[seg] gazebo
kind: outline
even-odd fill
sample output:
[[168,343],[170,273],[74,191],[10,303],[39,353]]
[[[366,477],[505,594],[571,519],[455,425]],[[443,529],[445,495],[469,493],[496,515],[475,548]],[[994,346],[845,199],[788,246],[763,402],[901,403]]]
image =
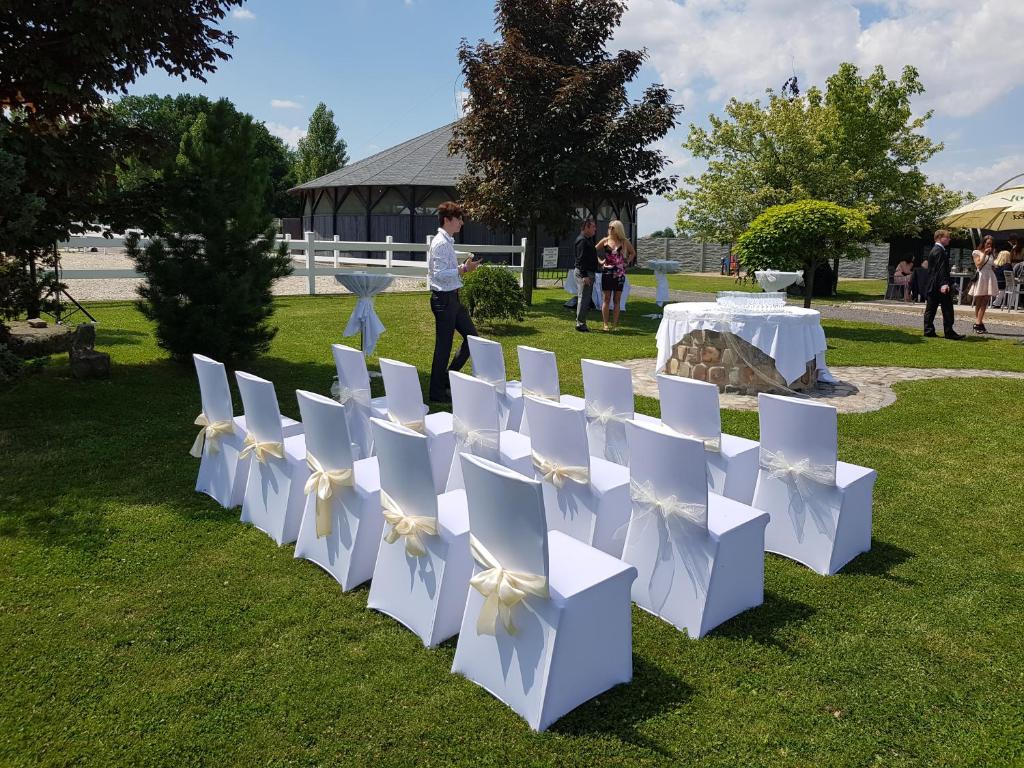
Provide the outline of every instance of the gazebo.
[[[395,242],[422,242],[437,229],[436,208],[442,201],[457,198],[456,184],[466,168],[466,159],[460,155],[450,156],[448,150],[454,126],[453,122],[288,190],[302,199],[302,217],[283,221],[285,233],[298,238],[307,230],[326,240],[338,234],[340,240],[383,242],[389,234]],[[581,202],[577,208],[578,215],[593,215],[598,224],[598,231],[603,234],[609,221],[616,218],[622,221],[629,236],[635,240],[637,202],[606,200]],[[482,223],[470,220],[456,239],[459,243],[480,244],[514,244],[527,233],[491,230]],[[559,266],[569,266],[576,233],[572,232],[559,239],[542,233],[540,247],[559,246]],[[412,254],[406,258],[423,258],[423,254]]]

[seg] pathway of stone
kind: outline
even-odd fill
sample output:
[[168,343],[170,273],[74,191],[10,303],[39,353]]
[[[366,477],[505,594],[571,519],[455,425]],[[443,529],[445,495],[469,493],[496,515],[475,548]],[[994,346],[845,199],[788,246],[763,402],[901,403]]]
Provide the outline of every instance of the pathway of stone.
[[[1024,380],[1024,373],[971,369],[924,369],[893,367],[829,367],[838,384],[820,384],[817,390],[808,394],[812,399],[834,405],[842,414],[874,411],[895,403],[896,397],[891,388],[894,383],[917,380],[988,377]],[[618,361],[632,370],[633,386],[636,394],[658,399],[658,391],[655,373],[655,360],[651,358]],[[723,393],[720,398],[721,408],[753,411],[757,409],[757,397]]]

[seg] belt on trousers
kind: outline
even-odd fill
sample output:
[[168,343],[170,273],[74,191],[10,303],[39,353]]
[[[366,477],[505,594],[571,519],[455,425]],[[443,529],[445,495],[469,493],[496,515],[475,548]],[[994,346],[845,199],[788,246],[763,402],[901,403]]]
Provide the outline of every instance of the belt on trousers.
[[460,289],[456,289],[448,291],[445,291],[432,289],[431,292],[432,295],[449,295],[454,294],[457,299],[459,295]]

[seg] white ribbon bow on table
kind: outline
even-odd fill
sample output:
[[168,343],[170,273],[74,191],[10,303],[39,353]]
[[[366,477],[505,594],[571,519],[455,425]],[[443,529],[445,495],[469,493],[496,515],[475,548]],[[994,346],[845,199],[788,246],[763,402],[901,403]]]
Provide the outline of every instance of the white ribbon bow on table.
[[380,493],[382,512],[386,522],[392,526],[385,537],[385,541],[390,544],[396,542],[400,536],[405,538],[405,550],[408,555],[418,557],[425,555],[426,550],[420,536],[427,535],[437,535],[437,523],[436,518],[423,516],[406,515],[394,499],[382,489]]
[[549,482],[559,489],[564,487],[566,480],[570,480],[583,485],[589,484],[590,480],[589,467],[567,465],[563,466],[555,463],[533,450],[532,455],[532,462],[537,471],[542,475],[544,480]]
[[262,442],[258,441],[253,433],[249,431],[244,440],[242,450],[239,455],[239,459],[244,459],[253,454],[261,464],[265,464],[268,456],[272,456],[280,459],[284,459],[284,447],[282,442],[266,441]]
[[457,416],[453,416],[453,431],[462,446],[470,450],[477,445],[492,449],[498,449],[498,430],[490,429],[471,429]]
[[204,445],[209,444],[210,453],[216,453],[221,449],[219,444],[221,437],[233,434],[234,430],[233,421],[229,420],[210,422],[207,416],[202,411],[193,423],[202,427],[195,439],[189,454],[196,458],[202,458]]
[[422,434],[425,434],[425,420],[423,419],[407,421],[403,421],[397,417],[389,410],[387,413],[388,419],[393,423],[407,428]]
[[376,292],[371,296],[363,296],[359,297],[355,308],[343,332],[343,336],[350,336],[362,332],[363,353],[367,356],[371,355],[380,336],[384,332],[385,327],[374,310],[373,298]]
[[480,375],[476,375],[477,378],[495,387],[497,393],[503,397],[506,393],[506,379],[492,379]]
[[354,486],[354,478],[352,469],[326,470],[313,454],[307,452],[306,460],[311,472],[304,489],[305,495],[316,494],[316,534],[318,538],[330,535],[332,531],[331,500],[336,490],[348,486]]
[[517,630],[512,618],[512,609],[529,595],[547,599],[549,595],[547,579],[540,575],[506,570],[476,537],[470,534],[470,544],[473,557],[483,569],[470,579],[470,585],[485,597],[476,625],[477,634],[496,635],[497,625],[499,617],[508,634],[515,635]]
[[343,405],[351,401],[353,401],[360,405],[369,406],[371,401],[370,390],[366,388],[350,388],[339,384],[337,391],[336,398],[339,403]]
[[831,536],[834,532],[833,517],[831,509],[827,506],[823,508],[815,497],[816,486],[835,488],[835,465],[813,464],[806,458],[791,463],[782,453],[775,453],[761,446],[759,460],[760,467],[768,472],[770,478],[782,480],[793,485],[799,505],[795,510],[794,522],[798,541],[803,542],[803,512],[808,508],[818,532]]

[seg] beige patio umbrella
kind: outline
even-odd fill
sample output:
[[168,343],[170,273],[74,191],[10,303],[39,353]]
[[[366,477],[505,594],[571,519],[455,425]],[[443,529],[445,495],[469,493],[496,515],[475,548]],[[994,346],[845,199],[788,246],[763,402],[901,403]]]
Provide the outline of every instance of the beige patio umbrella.
[[1006,188],[1000,188],[976,200],[961,206],[942,217],[940,224],[953,228],[1001,231],[1024,229],[1024,185],[1017,185]]

